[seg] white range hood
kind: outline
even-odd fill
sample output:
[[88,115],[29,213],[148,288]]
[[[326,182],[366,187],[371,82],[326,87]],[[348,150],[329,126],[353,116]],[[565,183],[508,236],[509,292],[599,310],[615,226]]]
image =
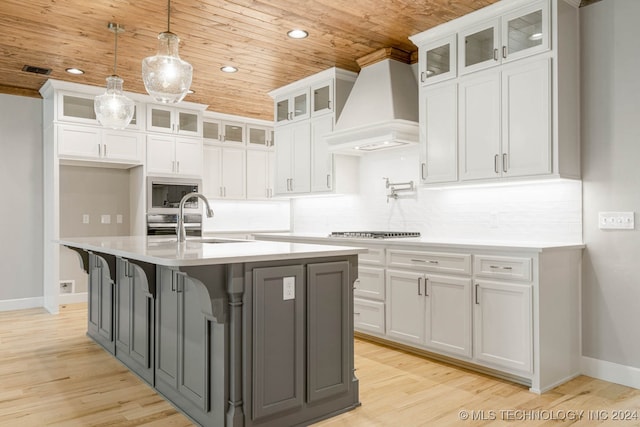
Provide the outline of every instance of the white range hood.
[[[416,78],[409,64],[388,58],[362,68],[351,91],[335,126],[334,131],[325,137],[330,151],[348,154],[359,154],[417,143],[419,139],[418,114],[418,88]],[[384,49],[388,54],[392,49]]]

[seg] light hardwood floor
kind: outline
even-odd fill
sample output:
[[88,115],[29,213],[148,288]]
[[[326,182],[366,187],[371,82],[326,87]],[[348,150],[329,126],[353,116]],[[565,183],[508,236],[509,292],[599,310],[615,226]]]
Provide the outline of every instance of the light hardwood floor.
[[[553,426],[640,426],[640,419],[623,421],[610,419],[617,415],[640,415],[640,390],[630,388],[582,376],[541,396],[531,393],[524,387],[375,344],[356,338],[356,373],[360,381],[361,407],[317,424],[321,426]],[[63,306],[60,315],[53,316],[40,309],[34,309],[0,313],[0,426],[192,426],[188,420],[112,357],[86,337],[86,304]],[[477,420],[461,420],[461,411],[465,412]],[[523,422],[521,418],[535,416],[545,419]],[[595,420],[596,414],[609,419]],[[548,417],[563,418],[549,421]]]

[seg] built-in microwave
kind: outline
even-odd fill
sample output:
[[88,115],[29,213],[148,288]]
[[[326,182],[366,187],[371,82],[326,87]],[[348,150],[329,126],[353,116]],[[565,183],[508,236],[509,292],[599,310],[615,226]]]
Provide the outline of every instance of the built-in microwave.
[[[185,194],[200,192],[201,186],[201,181],[196,179],[153,177],[147,177],[147,214],[178,214],[179,204]],[[201,209],[198,198],[193,198],[186,202],[184,207],[186,213],[200,213]]]

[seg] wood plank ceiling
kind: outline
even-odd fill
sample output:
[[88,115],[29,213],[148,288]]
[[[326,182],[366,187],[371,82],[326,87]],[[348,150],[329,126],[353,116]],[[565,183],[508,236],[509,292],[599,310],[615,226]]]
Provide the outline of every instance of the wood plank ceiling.
[[[498,1],[491,0],[172,0],[171,5],[171,31],[180,37],[180,56],[194,66],[192,89],[196,91],[184,100],[210,105],[208,110],[269,120],[273,119],[273,104],[269,91],[334,66],[358,72],[357,59],[386,46],[410,52],[417,50],[407,37]],[[123,78],[125,91],[145,93],[141,75],[141,62],[144,57],[154,55],[157,48],[157,34],[167,30],[167,2],[163,0],[1,0],[0,5],[0,26],[4,29],[0,42],[0,92],[37,96],[37,90],[49,78],[104,87],[106,77],[112,74],[114,47],[113,33],[107,29],[108,22],[117,22],[126,29],[118,38],[117,74]],[[289,39],[285,34],[292,28],[303,28],[311,34],[304,40]],[[52,68],[51,75],[45,76],[21,71],[24,65]],[[239,67],[238,73],[229,74],[219,71],[224,64]],[[73,76],[64,71],[69,67],[76,67],[85,71],[85,75]]]

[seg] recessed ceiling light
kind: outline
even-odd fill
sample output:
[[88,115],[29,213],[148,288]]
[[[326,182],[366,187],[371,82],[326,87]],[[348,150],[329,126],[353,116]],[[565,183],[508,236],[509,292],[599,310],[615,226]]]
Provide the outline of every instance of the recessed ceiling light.
[[543,35],[542,33],[535,33],[530,36],[529,35],[529,40],[533,41],[540,40],[542,39]]
[[234,73],[238,71],[238,68],[236,67],[227,65],[220,68],[221,71],[227,73]]
[[84,74],[84,71],[80,69],[76,68],[68,68],[64,70],[69,74],[80,75]]
[[292,30],[291,30],[287,33],[288,37],[295,39],[303,39],[307,37],[308,36],[308,32],[304,30],[298,29],[294,29]]

